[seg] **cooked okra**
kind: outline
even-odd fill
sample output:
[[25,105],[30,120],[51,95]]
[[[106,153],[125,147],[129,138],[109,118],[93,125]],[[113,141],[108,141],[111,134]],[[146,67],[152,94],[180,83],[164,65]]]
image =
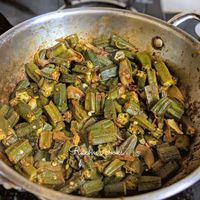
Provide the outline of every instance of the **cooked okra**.
[[91,41],[81,40],[76,33],[57,40],[57,44],[49,48],[39,50],[34,56],[34,60],[24,66],[27,78],[19,82],[10,97],[9,105],[0,105],[0,140],[5,150],[4,160],[9,160],[9,164],[22,175],[34,182],[54,189],[64,193],[93,197],[109,197],[124,196],[156,189],[162,187],[180,168],[182,161],[189,151],[192,139],[195,133],[195,129],[190,117],[185,114],[186,100],[177,85],[177,80],[170,71],[166,62],[161,58],[144,51],[138,51],[136,47],[128,41],[117,35],[103,35]]

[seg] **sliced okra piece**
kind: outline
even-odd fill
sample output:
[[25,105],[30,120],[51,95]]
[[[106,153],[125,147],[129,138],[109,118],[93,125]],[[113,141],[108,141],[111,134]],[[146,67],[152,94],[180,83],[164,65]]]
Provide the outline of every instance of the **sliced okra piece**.
[[115,106],[114,101],[110,100],[111,99],[106,99],[105,103],[104,112],[104,116],[106,119],[115,120],[117,116]]
[[135,175],[128,175],[125,179],[124,181],[126,185],[126,189],[129,190],[136,190],[137,189],[138,181],[138,177]]
[[29,105],[22,102],[19,102],[16,106],[16,110],[19,115],[24,119],[29,122],[33,122],[32,121],[36,120],[36,116],[33,111],[32,111],[30,106]]
[[142,176],[139,178],[138,185],[138,191],[147,191],[155,189],[160,188],[162,184],[161,182],[161,178],[157,176]]
[[53,94],[56,83],[55,81],[50,80],[43,78],[42,77],[38,84],[40,88],[41,94],[45,96],[45,97],[49,97],[53,95],[51,94]]
[[60,67],[58,67],[53,64],[50,64],[46,65],[42,70],[41,68],[41,73],[40,75],[45,78],[53,80],[58,81],[60,75],[59,68]]
[[62,74],[61,79],[60,77],[60,82],[64,83],[75,84],[73,83],[77,82],[77,80],[79,80],[78,76],[74,74]]
[[112,35],[111,38],[111,45],[118,48],[119,49],[126,49],[135,51],[135,47],[130,43],[119,36],[116,35]]
[[184,97],[180,90],[177,86],[173,85],[174,86],[169,87],[167,91],[168,96],[173,97],[171,98],[176,98],[178,101],[183,102],[184,102]]
[[6,138],[9,132],[10,127],[9,122],[3,117],[5,116],[0,115],[0,141]]
[[89,111],[90,112],[95,113],[96,109],[96,97],[95,92],[91,91],[89,91],[86,93],[85,102],[85,110]]
[[22,170],[23,174],[24,172],[25,178],[26,176],[29,180],[34,181],[32,180],[36,179],[37,174],[37,170],[34,166],[29,164],[30,165],[25,165],[21,164],[20,166]]
[[156,129],[155,125],[150,122],[146,117],[144,114],[140,114],[142,115],[137,115],[133,116],[131,120],[137,121],[136,122],[136,124],[139,123],[137,124],[145,129],[150,130],[148,131],[152,132],[156,131]]
[[126,183],[123,181],[116,183],[108,184],[104,186],[104,192],[106,196],[111,196],[115,195],[113,196],[122,195],[126,195]]
[[67,87],[67,98],[70,99],[74,99],[79,100],[83,97],[85,96],[84,92],[82,91],[78,88],[71,85]]
[[151,109],[151,111],[155,114],[159,116],[164,116],[166,112],[171,105],[172,104],[172,100],[171,99],[167,97],[164,97],[160,99]]
[[139,71],[139,69],[136,75],[137,79],[137,84],[140,89],[144,89],[146,81],[147,76],[145,72],[143,71]]
[[102,180],[100,179],[95,179],[97,180],[86,181],[82,186],[80,189],[81,190],[81,194],[87,196],[91,196],[93,194],[102,190],[104,185],[103,184]]
[[140,105],[136,102],[133,100],[129,100],[126,104],[125,102],[124,108],[127,113],[132,116],[136,115],[141,113]]
[[66,86],[65,84],[60,83],[56,85],[55,88],[53,96],[55,105],[56,105],[60,112],[63,113],[68,109],[67,103]]
[[150,107],[153,105],[155,105],[159,99],[159,97],[158,86],[154,84],[150,85],[144,87],[146,99],[147,99],[147,102]]
[[75,48],[79,41],[79,38],[77,34],[72,34],[66,37],[65,38],[66,42],[67,41],[71,48]]
[[46,54],[47,50],[46,49],[42,49],[42,50],[36,52],[36,54],[34,56],[34,63],[39,66],[42,67],[43,67],[48,64],[49,64],[49,60],[46,58]]
[[137,52],[136,54],[136,58],[140,63],[142,67],[144,70],[148,70],[151,69],[151,59],[149,55],[145,52]]
[[163,162],[168,162],[168,161],[176,159],[176,160],[180,160],[181,158],[180,152],[179,151],[177,147],[175,146],[167,146],[161,147],[163,146],[159,147],[158,146],[157,151],[158,155]]
[[75,119],[79,122],[83,122],[87,120],[89,117],[89,116],[85,110],[83,108],[78,101],[74,100],[71,101],[73,115]]
[[36,65],[32,63],[29,63],[25,65],[25,71],[29,78],[30,77],[34,82],[38,83],[39,82],[41,78],[39,74],[38,75],[38,71],[40,71],[37,65]]
[[47,58],[57,57],[58,56],[67,50],[67,48],[65,44],[63,43],[59,43],[57,44],[52,47],[48,49],[47,50],[46,54]]
[[60,189],[61,192],[69,194],[73,192],[78,190],[85,182],[85,181],[81,173],[82,172],[77,172],[73,174],[71,178],[67,181],[64,187]]
[[149,85],[154,85],[158,86],[156,73],[155,69],[148,69],[147,72],[148,81]]
[[31,122],[32,123],[27,123],[25,122],[17,125],[16,130],[16,134],[19,138],[20,137],[28,136],[31,132],[36,131],[41,128],[43,127],[43,123],[41,119],[38,119]]
[[51,100],[50,103],[48,105],[44,106],[44,108],[47,114],[50,119],[51,122],[54,127],[56,127],[56,126],[59,122],[63,122],[64,120],[61,114],[58,109]]
[[15,164],[25,157],[29,155],[32,151],[32,146],[30,145],[28,140],[20,140],[18,141],[7,148],[5,151],[10,161]]
[[57,155],[59,160],[63,161],[68,157],[71,144],[72,143],[68,140],[66,140],[66,141],[63,145],[58,153],[58,155]]
[[134,155],[134,151],[137,143],[137,137],[134,135],[132,135],[126,139],[118,148],[118,151],[124,155],[130,155],[128,156]]
[[109,177],[115,174],[115,172],[119,170],[125,163],[125,162],[118,159],[113,160],[106,168],[105,167],[104,174],[105,176],[109,176]]
[[140,162],[139,158],[136,157],[133,161],[127,161],[123,167],[124,168],[126,173],[131,174],[141,175],[144,169],[144,168],[141,161]]
[[104,35],[101,36],[96,38],[95,38],[93,42],[95,46],[100,47],[108,47],[109,45],[110,40],[109,37],[108,37]]
[[181,104],[183,103],[181,103],[175,99],[171,99],[172,102],[170,106],[168,107],[166,115],[167,115],[167,117],[171,118],[171,117],[175,119],[176,120],[180,120],[184,113],[184,106]]
[[100,68],[101,66],[101,65],[96,54],[92,51],[91,50],[87,50],[86,53],[86,57],[89,61],[90,59],[96,69]]
[[37,178],[39,184],[46,185],[53,185],[51,186],[57,185],[61,185],[65,182],[63,172],[61,170],[57,171],[52,170],[48,169],[44,169],[40,170],[36,170],[38,171]]
[[166,119],[166,121],[167,125],[177,133],[180,134],[185,134],[183,132],[179,127],[178,123],[174,121],[176,120],[172,119]]
[[165,86],[169,87],[170,86],[174,84],[174,82],[173,78],[168,69],[165,63],[160,59],[159,59],[155,61],[154,64],[154,65],[156,69],[157,73],[162,85]]
[[21,89],[25,89],[29,87],[30,85],[30,84],[29,80],[25,79],[27,80],[21,80],[17,85],[15,89],[16,91]]
[[50,131],[44,131],[40,133],[39,140],[39,147],[42,151],[43,150],[51,148],[53,140],[53,133]]
[[126,125],[127,124],[128,124],[130,117],[129,119],[129,114],[128,113],[124,113],[120,112],[118,115],[116,120],[117,126],[122,127]]
[[105,81],[110,79],[110,78],[118,76],[117,75],[117,66],[113,64],[111,64],[109,65],[104,67],[100,69],[101,80]]
[[114,124],[111,120],[102,120],[89,127],[89,129],[88,140],[90,144],[95,145],[107,143],[111,142],[115,142],[117,138],[117,130]]
[[170,161],[166,163],[162,166],[158,172],[158,174],[161,178],[162,179],[167,179],[171,178],[172,174],[173,176],[175,172],[176,173],[179,168],[179,166],[177,162],[173,160],[171,161]]
[[125,60],[120,61],[119,66],[119,76],[121,83],[125,86],[127,86],[131,84],[132,82],[133,84],[132,72],[132,68],[129,60],[127,59],[123,59]]

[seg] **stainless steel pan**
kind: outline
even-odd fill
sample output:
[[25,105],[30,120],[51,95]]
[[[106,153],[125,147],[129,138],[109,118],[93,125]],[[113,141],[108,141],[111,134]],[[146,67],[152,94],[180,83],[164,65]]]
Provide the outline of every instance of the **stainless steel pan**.
[[[123,198],[128,200],[143,199],[143,200],[156,199],[162,199],[173,195],[185,189],[200,180],[200,134],[200,72],[200,43],[195,39],[172,25],[157,19],[142,14],[116,9],[94,8],[88,8],[83,10],[75,9],[69,9],[50,13],[34,18],[16,26],[1,36],[0,37],[0,102],[7,102],[9,94],[13,89],[18,81],[25,77],[23,65],[31,59],[39,47],[52,45],[55,41],[55,39],[73,33],[77,33],[84,38],[90,38],[102,34],[109,34],[116,33],[128,39],[141,50],[146,50],[158,54],[168,61],[175,75],[179,76],[183,91],[188,101],[189,112],[194,120],[197,130],[197,136],[191,150],[190,154],[184,162],[183,167],[177,175],[167,183],[166,187],[149,193]],[[20,175],[0,160],[0,171],[5,179],[0,180],[7,187],[14,186],[9,184],[11,182],[18,187],[33,193],[41,198],[51,200],[55,199],[64,200],[87,200],[87,198],[63,194],[43,187],[35,184],[29,181]],[[164,47],[160,50],[155,50],[152,46],[152,39],[156,36],[161,37],[164,42]],[[185,16],[180,16],[172,21],[174,23],[186,20]],[[199,19],[198,15],[189,15],[190,17]]]

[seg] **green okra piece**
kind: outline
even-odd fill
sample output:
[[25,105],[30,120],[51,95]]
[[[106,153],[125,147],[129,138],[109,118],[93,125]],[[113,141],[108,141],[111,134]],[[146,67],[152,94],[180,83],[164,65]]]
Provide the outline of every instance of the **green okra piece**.
[[158,155],[163,162],[168,162],[168,161],[176,159],[176,160],[180,160],[181,158],[181,156],[179,151],[177,147],[175,146],[160,146],[162,147],[158,147],[157,150]]
[[172,104],[172,100],[168,97],[164,97],[160,99],[151,109],[151,111],[155,114],[159,116],[164,116],[166,112],[171,105]]
[[104,192],[106,196],[109,196],[116,195],[114,196],[119,195],[126,195],[126,183],[123,181],[116,183],[108,184],[104,186]]
[[67,100],[66,85],[61,83],[58,83],[55,87],[55,89],[53,95],[54,102],[60,112],[63,113],[68,109]]
[[127,113],[132,116],[136,115],[141,113],[140,105],[136,102],[133,100],[129,100],[126,104],[125,102],[124,108]]
[[[105,94],[103,93],[101,93],[97,91],[95,97],[95,109],[96,113],[99,113],[102,109],[101,105],[102,103],[103,98],[105,98]],[[87,97],[87,94],[86,95]]]
[[24,175],[30,180],[32,181],[36,178],[37,174],[37,169],[32,165],[24,165],[20,164],[22,165],[20,166]]
[[131,84],[132,82],[133,84],[132,72],[132,68],[129,60],[127,59],[125,59],[119,62],[119,77],[122,84],[122,85],[126,86]]
[[134,151],[137,143],[137,137],[134,135],[132,135],[129,137],[119,146],[118,151],[124,155],[128,155],[129,156],[134,155]]
[[[114,101],[115,109],[117,113],[122,113],[122,105],[121,105],[116,101]],[[128,114],[128,113],[127,112],[127,114]]]
[[104,173],[105,176],[109,176],[109,177],[115,174],[115,172],[119,170],[125,163],[125,162],[118,159],[115,159],[105,168]]
[[106,99],[105,103],[104,112],[104,116],[106,119],[115,120],[117,117],[115,106],[114,101],[113,101],[110,99]]
[[13,127],[18,123],[19,119],[20,118],[18,113],[14,111],[13,110],[9,117],[7,117],[7,120],[11,128],[12,127]]
[[130,43],[125,40],[119,36],[115,35],[112,35],[111,38],[111,45],[118,48],[118,49],[122,49],[135,50],[135,47]]
[[81,190],[80,188],[82,194],[86,196],[89,196],[93,194],[102,190],[104,185],[103,184],[102,180],[101,179],[97,179],[95,180],[87,181],[82,185]]
[[43,150],[37,149],[34,155],[34,160],[35,162],[40,161],[45,161],[49,159],[49,156],[47,151]]
[[145,86],[147,76],[145,72],[143,71],[139,71],[139,69],[136,75],[137,79],[137,84],[140,89],[143,89]]
[[90,74],[91,74],[91,70],[86,66],[78,64],[76,64],[72,70],[74,73],[87,75]]
[[48,104],[49,104],[49,99],[43,95],[41,94],[40,93],[38,100],[37,101],[38,107],[42,107]]
[[79,38],[77,34],[72,34],[66,37],[65,38],[66,42],[67,41],[71,48],[75,48],[79,41]]
[[156,130],[156,127],[148,120],[144,114],[139,114],[141,115],[137,115],[133,116],[133,117],[132,119],[138,123],[138,125],[152,132]]
[[10,130],[9,131],[9,132],[7,136],[6,135],[5,139],[2,140],[2,144],[6,147],[8,147],[13,144],[18,140],[18,138],[14,130],[12,129]]
[[8,121],[1,115],[0,116],[0,141],[6,138],[9,132],[10,126]]
[[88,128],[89,133],[88,136],[88,140],[90,144],[95,145],[107,143],[111,142],[115,142],[117,138],[117,130],[114,124],[111,120],[106,120],[106,119],[98,122]]
[[83,108],[78,101],[74,100],[71,101],[72,108],[72,110],[71,108],[74,117],[78,122],[82,122],[86,121],[89,117],[89,116],[85,110]]
[[136,123],[132,122],[132,124],[131,122],[128,129],[128,133],[129,131],[130,133],[135,135],[144,134],[144,129]]
[[19,138],[20,137],[28,136],[31,132],[36,131],[41,128],[43,127],[43,123],[41,119],[36,119],[38,120],[35,120],[30,123],[24,122],[20,124],[17,125],[16,130],[16,134]]
[[47,65],[43,68],[41,70],[41,76],[45,78],[57,81],[58,80],[60,75],[59,68],[60,67],[57,67],[53,64],[49,64]]
[[[60,65],[59,70],[60,71],[62,75],[66,75],[69,74],[69,70],[66,66],[62,65]],[[60,80],[59,79],[59,81],[60,81]]]
[[78,80],[79,80],[77,76],[78,75],[72,74],[62,74],[60,81],[63,83],[67,83],[72,84],[76,82]]
[[135,175],[128,175],[125,179],[124,181],[126,185],[126,189],[129,190],[136,190],[137,189],[138,181],[138,177]]
[[101,80],[105,81],[110,79],[110,78],[118,76],[117,75],[117,66],[113,64],[110,64],[110,65],[103,67],[100,69]]
[[25,79],[27,80],[23,80],[18,83],[15,89],[16,91],[21,89],[25,89],[29,87],[27,86],[30,86],[30,84],[29,80]]
[[50,119],[51,122],[54,127],[56,127],[56,126],[59,122],[63,122],[64,120],[61,114],[58,109],[52,101],[50,101],[50,103],[48,105],[44,106],[44,108],[47,114]]
[[136,157],[133,161],[127,161],[123,167],[124,168],[126,173],[131,174],[141,175],[143,172],[144,168],[142,164],[142,163],[139,158]]
[[19,102],[16,106],[16,110],[19,115],[25,120],[29,122],[31,122],[35,120],[36,120],[36,116],[34,112],[28,104],[21,102]]
[[39,147],[42,151],[43,150],[51,148],[53,140],[53,133],[50,131],[43,131],[40,133],[39,142]]
[[174,172],[175,174],[179,168],[179,166],[177,162],[173,160],[171,161],[170,161],[166,163],[161,167],[159,171],[157,171],[157,176],[158,174],[161,178],[162,179],[169,179],[173,174],[174,176]]
[[156,146],[159,142],[159,140],[151,135],[145,135],[145,139],[147,143],[150,147]]
[[138,185],[138,191],[147,191],[155,189],[160,188],[162,183],[161,182],[161,178],[157,176],[142,176],[139,178]]
[[108,47],[109,45],[110,40],[109,37],[108,37],[104,35],[103,35],[99,37],[98,37],[93,40],[94,45],[98,47]]
[[113,61],[108,58],[108,57],[100,55],[97,56],[99,61],[102,66],[108,66],[113,64]]
[[149,85],[154,85],[158,86],[157,80],[156,73],[155,69],[148,69],[147,72],[148,81]]
[[18,141],[7,148],[6,149],[5,151],[10,161],[15,164],[25,157],[29,155],[32,151],[32,147],[29,142],[28,140],[20,140]]
[[83,177],[81,172],[77,172],[73,174],[71,178],[67,181],[64,187],[60,189],[61,192],[69,194],[79,189],[85,182],[84,178]]
[[0,108],[0,115],[4,117],[6,116],[9,111],[10,107],[9,106],[4,104],[4,106],[3,104]]
[[86,93],[85,102],[85,110],[95,113],[96,109],[96,97],[95,92],[91,91],[89,91]]
[[184,97],[180,90],[177,86],[173,85],[174,86],[169,87],[167,91],[167,95],[173,98],[176,98],[178,101],[183,102],[184,102]]
[[69,152],[71,145],[71,143],[68,139],[62,146],[60,150],[61,151],[59,151],[57,156],[59,160],[63,161],[69,156]]
[[39,184],[46,185],[61,185],[65,182],[63,174],[61,170],[59,171],[55,171],[48,169],[41,169],[43,170],[38,170],[37,179]]
[[92,51],[91,50],[87,50],[86,53],[86,57],[87,59],[88,57],[89,61],[90,59],[93,64],[95,68],[100,68],[101,66],[101,65],[96,54]]
[[40,76],[38,73],[38,71],[40,71],[37,65],[36,65],[32,63],[29,63],[25,65],[25,71],[29,78],[30,77],[34,82],[38,83],[39,82],[41,77]]
[[118,50],[115,54],[114,59],[115,61],[120,62],[120,61],[125,59],[126,56],[125,55],[124,51],[120,50],[119,52]]
[[151,106],[156,104],[159,99],[159,95],[158,86],[154,84],[152,84],[144,87],[146,99],[147,99],[147,103],[151,108]]
[[119,50],[115,47],[107,46],[106,48],[105,46],[105,51],[109,53],[114,53]]
[[21,101],[25,103],[28,103],[31,99],[33,95],[33,93],[31,89],[29,88],[25,89],[23,89],[17,90],[15,94],[15,98],[17,101]]
[[60,57],[52,57],[50,60],[50,62],[57,65],[62,66],[66,68],[70,68],[71,64],[70,66],[70,61]]
[[50,80],[43,78],[42,78],[38,84],[40,88],[40,92],[41,92],[43,96],[48,97],[52,96],[52,94],[53,94],[56,83],[55,81]]
[[166,114],[168,116],[171,118],[171,117],[175,119],[176,120],[180,120],[184,113],[184,106],[179,101],[175,99],[171,99],[172,103],[171,104],[168,108]]
[[46,54],[47,58],[57,57],[58,56],[67,50],[67,48],[65,44],[63,43],[59,43],[57,44],[52,47],[48,49],[47,50]]
[[125,88],[122,86],[118,87],[120,86],[115,85],[114,87],[109,90],[108,94],[108,98],[114,100],[120,98],[125,92]]
[[142,67],[144,70],[148,70],[151,69],[151,59],[149,55],[145,52],[137,52],[136,54],[136,58],[140,63]]
[[162,85],[165,86],[169,87],[170,86],[174,84],[174,82],[173,78],[168,69],[165,63],[160,59],[158,61],[157,59],[154,63],[154,65],[156,69],[157,73]]

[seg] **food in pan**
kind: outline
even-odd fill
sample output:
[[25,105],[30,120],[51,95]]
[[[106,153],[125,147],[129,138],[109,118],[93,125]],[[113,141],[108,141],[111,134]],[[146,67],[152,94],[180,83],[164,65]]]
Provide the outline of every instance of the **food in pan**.
[[160,188],[180,169],[182,160],[189,150],[195,131],[189,118],[185,113],[185,100],[178,86],[178,80],[171,73],[166,63],[160,58],[146,52],[140,51],[127,41],[115,34],[110,37],[102,36],[94,39],[91,43],[80,39],[76,33],[57,40],[56,45],[46,49],[41,49],[36,52],[33,61],[25,65],[25,71],[28,79],[19,82],[10,98],[9,105],[0,105],[0,140],[5,150],[4,160],[22,175],[34,182],[68,194],[76,194],[84,196],[100,197],[121,196],[130,195]]

